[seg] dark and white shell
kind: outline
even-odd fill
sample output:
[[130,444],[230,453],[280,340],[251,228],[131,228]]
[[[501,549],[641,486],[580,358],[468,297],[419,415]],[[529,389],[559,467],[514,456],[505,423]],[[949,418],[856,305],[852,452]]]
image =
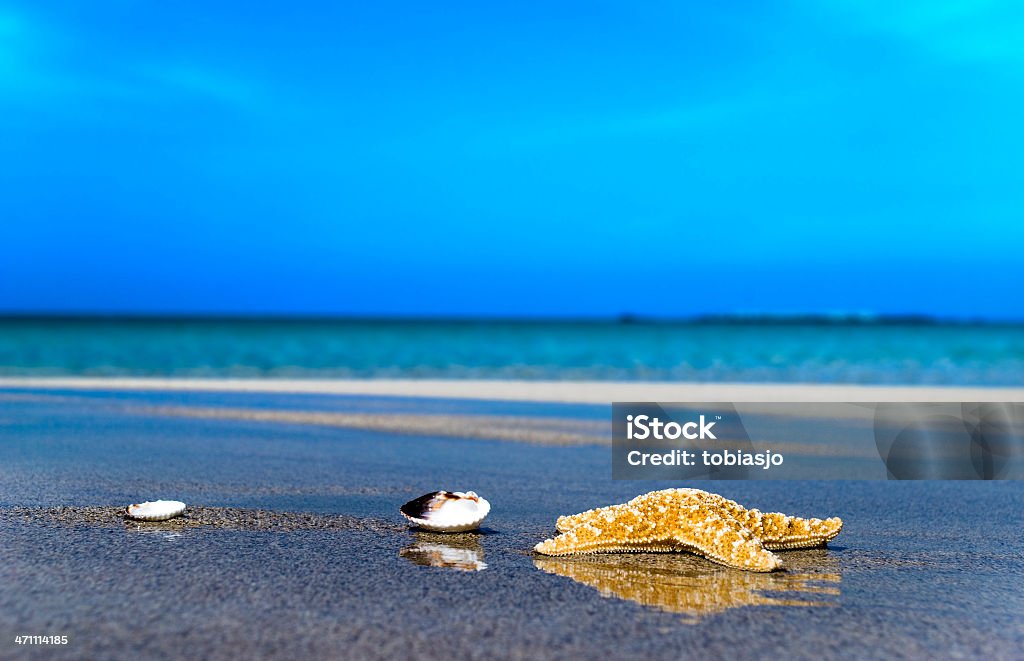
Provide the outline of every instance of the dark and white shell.
[[457,532],[471,530],[478,528],[490,511],[490,503],[472,491],[462,492],[435,491],[424,495],[406,503],[400,508],[401,513],[411,522],[423,529],[441,532]]

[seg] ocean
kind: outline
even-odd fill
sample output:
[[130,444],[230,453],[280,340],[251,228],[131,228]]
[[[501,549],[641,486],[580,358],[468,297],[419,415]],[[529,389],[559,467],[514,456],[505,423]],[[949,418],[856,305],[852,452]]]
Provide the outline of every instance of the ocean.
[[0,321],[0,375],[240,377],[457,378],[690,381],[703,382],[783,382],[1016,386],[1024,384],[1024,326],[914,323],[630,323],[604,322],[233,319],[8,318]]

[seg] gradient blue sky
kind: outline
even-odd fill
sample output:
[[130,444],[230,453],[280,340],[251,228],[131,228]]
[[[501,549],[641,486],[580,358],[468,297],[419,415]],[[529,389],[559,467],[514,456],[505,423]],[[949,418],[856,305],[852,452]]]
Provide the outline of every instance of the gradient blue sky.
[[507,3],[288,3],[0,3],[0,311],[247,312],[437,315],[572,315],[831,312],[920,313],[953,317],[1024,318],[1024,5],[1014,2],[851,2],[715,4],[711,3]]

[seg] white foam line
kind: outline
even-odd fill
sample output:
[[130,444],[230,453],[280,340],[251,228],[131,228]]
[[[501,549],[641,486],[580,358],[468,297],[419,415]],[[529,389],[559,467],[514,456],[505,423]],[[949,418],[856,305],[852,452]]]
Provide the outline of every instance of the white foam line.
[[831,384],[752,383],[689,383],[643,382],[400,379],[277,379],[74,377],[0,377],[0,388],[12,389],[237,392],[357,395],[400,397],[605,404],[615,401],[702,402],[1024,402],[1024,388],[915,386],[886,386]]

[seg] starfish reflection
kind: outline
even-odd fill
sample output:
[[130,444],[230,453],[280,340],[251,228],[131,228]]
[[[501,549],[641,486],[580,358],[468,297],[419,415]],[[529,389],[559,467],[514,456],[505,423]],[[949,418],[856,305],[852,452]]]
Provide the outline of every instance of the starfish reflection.
[[[838,600],[821,598],[840,596],[838,563],[824,550],[787,553],[787,563],[796,570],[772,574],[743,572],[722,568],[711,568],[699,558],[683,555],[641,554],[600,555],[565,557],[534,557],[534,566],[547,573],[566,577],[596,589],[603,596],[629,600],[642,605],[687,616],[686,623],[698,623],[703,617],[746,606],[821,607],[838,605]],[[824,566],[836,570],[830,573],[802,572],[798,567],[804,564],[817,570]]]

